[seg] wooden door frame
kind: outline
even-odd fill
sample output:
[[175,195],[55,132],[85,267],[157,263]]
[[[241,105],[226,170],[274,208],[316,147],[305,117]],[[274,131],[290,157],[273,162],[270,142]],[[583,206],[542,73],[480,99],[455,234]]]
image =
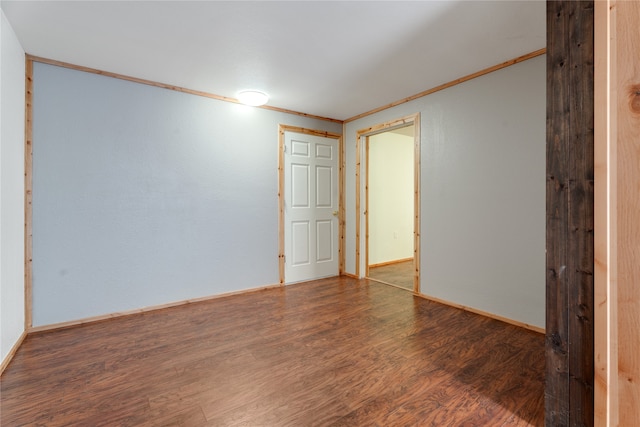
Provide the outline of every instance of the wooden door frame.
[[[383,133],[398,128],[414,125],[414,245],[413,262],[414,266],[413,289],[415,293],[420,293],[420,113],[410,115],[356,131],[356,258],[356,276],[361,278],[360,267],[361,216],[365,214],[365,252],[365,275],[368,274],[368,216],[368,171],[368,138],[376,134]],[[361,173],[364,144],[364,151],[366,176],[365,181],[365,211],[361,211],[362,202],[361,187]],[[366,145],[361,142],[364,137],[367,141]]]
[[278,151],[278,199],[279,221],[278,230],[279,253],[278,257],[279,261],[279,282],[281,286],[285,284],[285,215],[284,211],[285,189],[285,173],[284,169],[285,161],[284,155],[285,139],[285,132],[291,132],[335,139],[338,141],[338,222],[338,275],[342,275],[344,271],[344,236],[345,232],[344,217],[344,193],[343,189],[344,177],[344,148],[342,135],[336,133],[280,124],[279,128]]

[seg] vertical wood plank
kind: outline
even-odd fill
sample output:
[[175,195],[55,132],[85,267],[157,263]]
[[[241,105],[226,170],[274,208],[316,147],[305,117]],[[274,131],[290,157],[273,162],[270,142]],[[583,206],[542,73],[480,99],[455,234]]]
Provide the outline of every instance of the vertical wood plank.
[[613,35],[614,23],[610,9],[610,1],[595,1],[594,18],[594,58],[595,62],[594,79],[594,134],[594,255],[595,259],[594,286],[594,426],[617,426],[617,325],[616,316],[617,306],[616,287],[611,285],[616,276],[614,240],[615,234],[615,186],[609,186],[615,179],[616,170],[615,163],[616,154],[615,145],[611,143],[615,138],[615,93],[610,90],[610,79],[615,73],[615,55]]
[[279,237],[278,244],[279,248],[278,255],[279,281],[280,285],[284,285],[285,277],[285,254],[284,205],[284,178],[284,160],[285,130],[281,124],[279,127],[278,154],[278,207],[279,211],[278,228],[278,233]]
[[640,222],[638,218],[640,207],[640,65],[638,57],[640,14],[640,3],[635,1],[618,1],[615,6],[616,32],[616,58],[617,72],[615,86],[617,93],[617,175],[616,179],[617,199],[617,222],[616,244],[617,248],[618,368],[619,426],[640,426],[640,237]]
[[567,246],[567,232],[566,215],[568,208],[565,186],[567,181],[564,160],[567,156],[565,142],[568,137],[568,109],[563,104],[567,98],[566,87],[563,83],[567,79],[565,69],[568,65],[566,40],[567,28],[565,16],[566,2],[551,2],[547,3],[547,156],[546,164],[547,172],[546,192],[547,202],[546,237],[546,358],[545,419],[546,426],[559,425],[568,425],[569,403],[567,398],[569,390],[567,295],[566,270]]
[[365,236],[365,251],[364,277],[369,277],[369,247],[369,222],[370,196],[369,191],[370,173],[370,136],[365,136],[365,163],[366,167],[365,176]]
[[572,252],[571,262],[576,264],[569,270],[569,319],[570,419],[571,425],[582,426],[593,425],[594,407],[593,393],[594,355],[593,339],[594,333],[593,310],[594,294],[594,242],[593,237],[594,221],[594,74],[594,1],[584,1],[576,3],[570,19],[570,90],[570,106],[571,110],[570,121],[571,136],[570,153],[574,158],[569,197],[569,244]]
[[33,128],[32,124],[33,100],[33,60],[27,57],[25,65],[25,88],[26,92],[25,97],[25,229],[24,244],[25,258],[24,275],[25,297],[24,301],[25,307],[25,331],[29,332],[33,325],[32,316],[32,252],[33,248],[32,239],[33,234],[32,229],[32,185],[33,157]]
[[[346,223],[345,218],[345,172],[346,168],[345,151],[344,136],[339,137],[339,210],[339,275],[343,275],[345,272],[345,232]],[[344,134],[345,127],[343,123],[343,136]]]
[[547,376],[545,396],[546,410],[545,421],[548,426],[593,426],[593,152],[593,1],[548,1],[547,6],[547,71],[548,75],[547,104],[547,334],[546,346]]
[[356,138],[356,160],[355,183],[356,187],[355,202],[355,211],[356,215],[355,222],[355,230],[356,234],[355,239],[355,276],[359,278],[360,276],[360,238],[361,218],[360,220],[361,212],[361,190],[360,192],[361,184],[361,142],[362,134],[357,131]]
[[414,126],[414,250],[413,255],[414,277],[414,292],[420,293],[420,234],[420,209],[421,197],[420,199],[421,189],[420,183],[421,177],[421,150],[420,113],[417,113],[413,122]]

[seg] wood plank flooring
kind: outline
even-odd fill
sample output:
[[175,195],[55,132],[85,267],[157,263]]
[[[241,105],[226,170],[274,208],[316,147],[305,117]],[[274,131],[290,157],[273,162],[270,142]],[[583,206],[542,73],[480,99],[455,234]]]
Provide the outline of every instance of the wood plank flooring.
[[540,334],[423,299],[403,290],[372,281],[347,278],[332,278],[139,314],[78,327],[28,336],[1,378],[0,425],[5,426],[465,426],[542,426],[544,417],[544,337]]
[[404,261],[381,266],[369,268],[369,277],[373,279],[392,284],[413,291],[414,285],[413,281],[414,277],[413,260],[409,261]]

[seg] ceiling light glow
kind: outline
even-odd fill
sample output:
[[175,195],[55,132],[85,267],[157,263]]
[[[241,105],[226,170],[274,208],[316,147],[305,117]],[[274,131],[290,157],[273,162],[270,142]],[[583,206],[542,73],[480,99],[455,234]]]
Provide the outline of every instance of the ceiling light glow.
[[266,104],[268,100],[268,95],[262,92],[253,90],[245,90],[238,93],[238,99],[240,103],[251,106],[260,106]]

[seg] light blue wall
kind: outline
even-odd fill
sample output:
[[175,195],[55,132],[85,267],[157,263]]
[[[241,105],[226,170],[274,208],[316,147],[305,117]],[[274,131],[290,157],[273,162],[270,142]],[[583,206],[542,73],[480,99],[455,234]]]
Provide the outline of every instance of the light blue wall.
[[24,164],[25,60],[25,53],[4,14],[0,11],[1,46],[0,51],[0,98],[1,102],[0,111],[0,361],[4,361],[24,331],[24,176]]
[[[345,127],[346,171],[346,271],[354,274],[356,269],[355,248],[355,199],[356,131],[419,112],[421,119],[421,292],[428,295],[543,328],[545,316],[545,235],[546,56],[540,56],[378,113],[348,123]],[[360,272],[364,271],[364,252],[361,251]],[[359,245],[364,250],[364,231]]]
[[278,283],[278,193],[277,166],[278,124],[284,124],[341,133],[342,125],[263,109],[259,109],[35,62],[34,76],[33,291],[34,327]]

